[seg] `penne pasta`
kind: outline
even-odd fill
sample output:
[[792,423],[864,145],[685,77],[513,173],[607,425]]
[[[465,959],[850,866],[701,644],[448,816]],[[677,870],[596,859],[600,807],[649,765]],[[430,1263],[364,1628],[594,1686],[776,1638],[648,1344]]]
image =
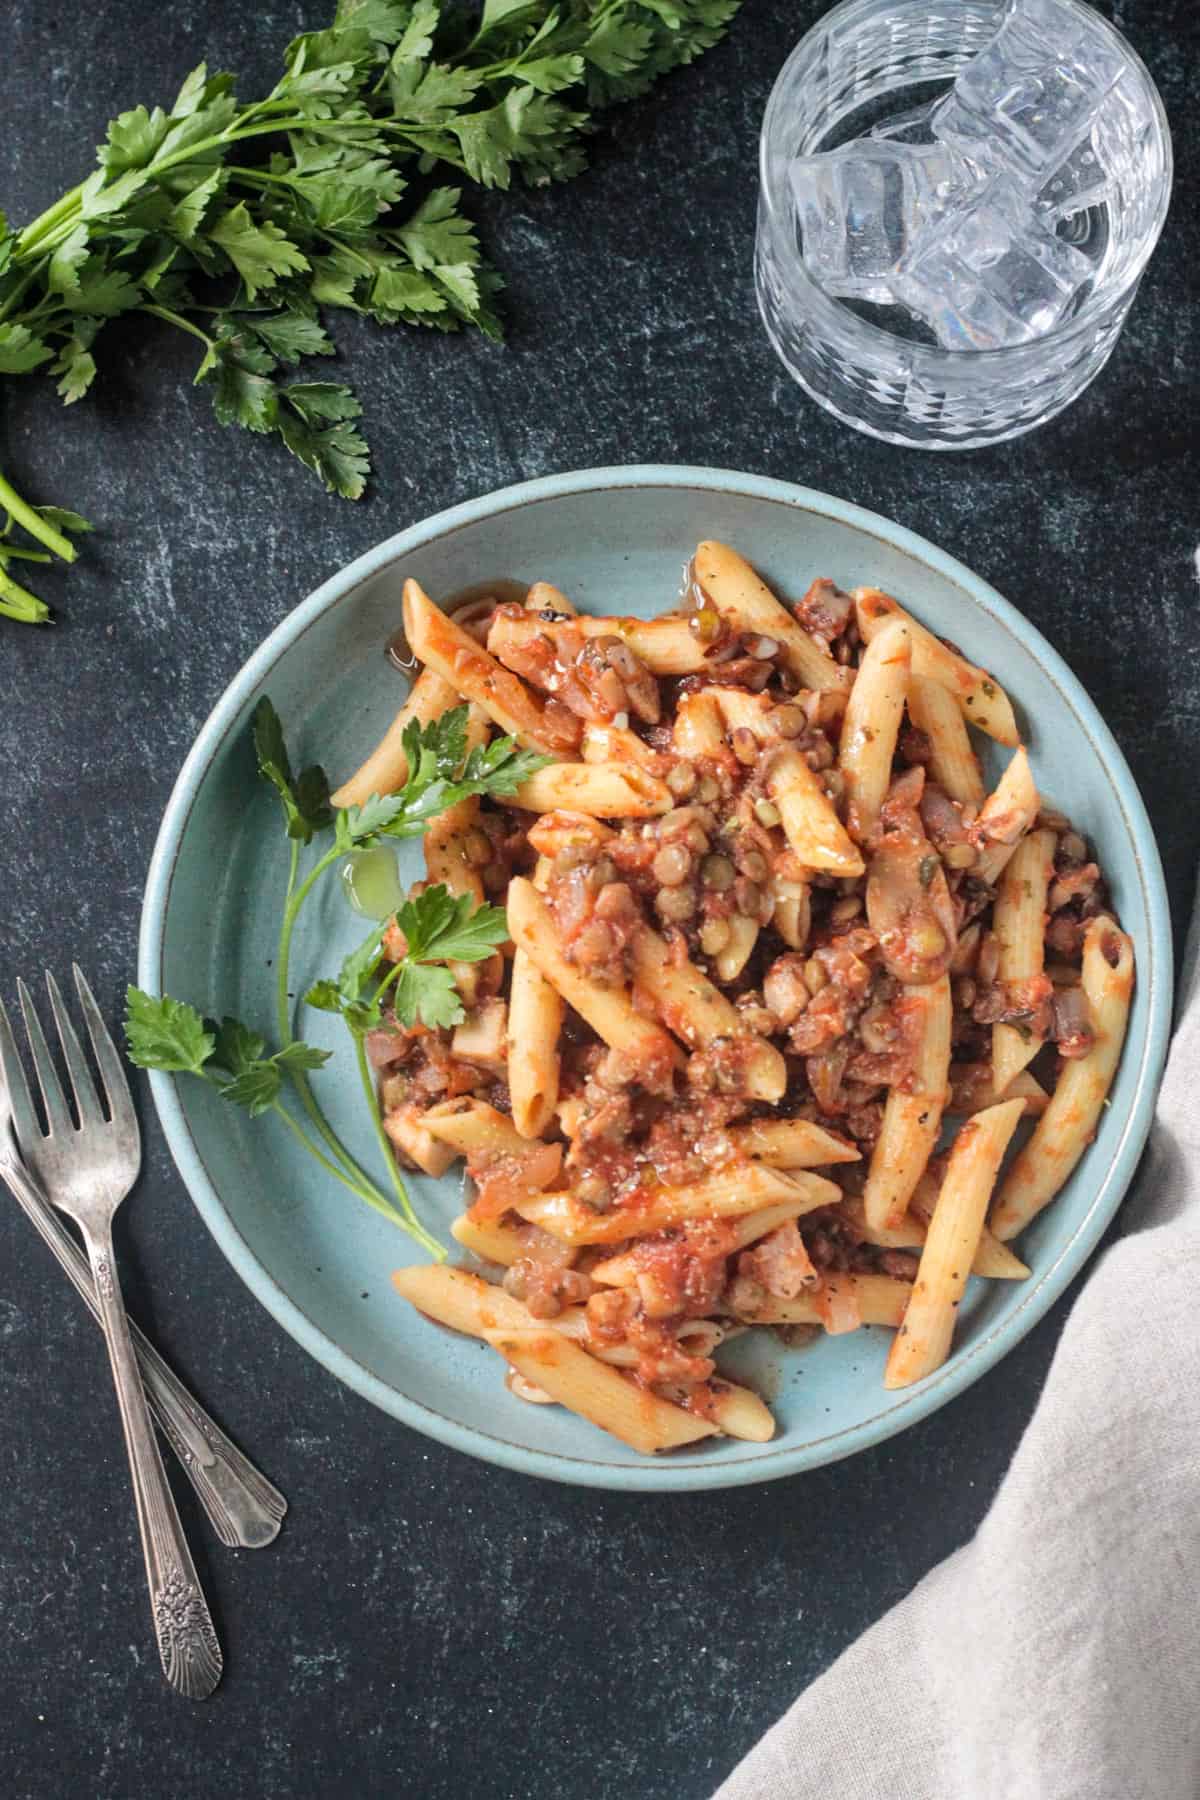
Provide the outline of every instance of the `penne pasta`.
[[812,1121],[802,1119],[784,1120],[762,1119],[728,1128],[727,1135],[739,1153],[767,1166],[785,1170],[814,1168],[859,1161],[862,1153],[846,1139]]
[[753,632],[779,643],[779,660],[807,689],[848,689],[853,678],[849,670],[841,667],[798,623],[745,560],[729,547],[709,539],[698,546],[692,562],[694,580],[722,618],[742,632]]
[[417,1265],[393,1271],[392,1284],[404,1298],[432,1319],[464,1334],[483,1338],[488,1331],[509,1327],[520,1329],[529,1327],[531,1316],[521,1302],[509,1295],[501,1288],[468,1271],[447,1266]]
[[587,636],[608,635],[619,637],[652,673],[661,677],[681,676],[706,672],[710,666],[705,648],[683,614],[669,613],[647,620],[629,617],[607,618],[580,618],[579,623]]
[[716,1375],[706,1386],[705,1407],[708,1415],[724,1435],[752,1442],[768,1442],[775,1435],[775,1421],[765,1403],[749,1389]]
[[[1039,829],[1022,840],[1005,869],[995,903],[993,927],[999,946],[998,980],[1003,984],[1035,984],[1044,978],[1044,932],[1048,887],[1052,878],[1056,839],[1054,832]],[[1002,1093],[1040,1050],[1045,1037],[1032,1024],[997,1023],[993,1028],[993,1078],[996,1091]]]
[[802,949],[807,945],[811,926],[811,909],[809,889],[805,883],[789,880],[774,873],[771,877],[771,892],[775,901],[771,924],[786,945],[795,949]]
[[759,743],[779,742],[783,735],[771,721],[771,715],[778,710],[778,702],[765,694],[752,694],[736,688],[719,686],[700,690],[698,697],[710,697],[719,712],[727,734],[739,729],[749,730]]
[[571,601],[553,584],[541,581],[532,584],[527,591],[524,602],[525,609],[533,613],[549,612],[568,617],[575,617],[577,610]]
[[635,1011],[627,993],[619,989],[602,987],[565,958],[551,911],[533,885],[520,877],[510,883],[508,899],[508,925],[514,941],[527,955],[562,998],[578,1012],[605,1043],[629,1057],[640,1069],[644,1082],[661,1088],[673,1069],[682,1065],[683,1055],[663,1029]]
[[908,624],[912,638],[912,671],[940,682],[955,696],[969,722],[1000,742],[1015,747],[1020,740],[1011,703],[999,683],[985,670],[973,664],[916,621],[891,597],[874,588],[857,588],[853,590],[858,628],[868,644],[890,620],[902,619]]
[[676,1189],[661,1183],[640,1190],[603,1213],[594,1212],[570,1192],[536,1194],[519,1201],[516,1210],[529,1221],[570,1244],[606,1244],[666,1229],[690,1219],[731,1218],[785,1201],[796,1201],[804,1212],[840,1201],[842,1191],[829,1181],[807,1172],[782,1173],[760,1165],[732,1162],[699,1181]]
[[920,1031],[919,1050],[910,1083],[888,1090],[881,1131],[874,1149],[864,1191],[864,1213],[871,1228],[882,1229],[902,1219],[939,1136],[942,1113],[948,1096],[952,1014],[950,979],[944,975],[932,984],[908,989],[905,1003],[919,1009]]
[[438,1103],[423,1114],[425,1127],[436,1140],[450,1146],[459,1156],[474,1157],[522,1156],[528,1152],[529,1144],[517,1131],[511,1119],[482,1099],[463,1097]]
[[984,804],[985,790],[979,762],[971,745],[962,711],[954,697],[944,685],[928,676],[912,673],[909,684],[908,709],[913,725],[928,737],[930,748],[930,770],[933,778],[951,799],[977,810]]
[[564,1014],[564,1000],[523,948],[514,954],[509,1000],[507,1073],[514,1126],[524,1139],[540,1138],[551,1123],[558,1102],[561,1070],[559,1044]]
[[558,810],[543,814],[528,830],[528,839],[531,846],[541,857],[550,861],[565,847],[597,847],[612,836],[611,828],[588,815],[568,810]]
[[581,762],[557,762],[542,768],[521,785],[511,797],[511,803],[521,809],[538,813],[565,810],[603,818],[649,818],[665,814],[675,803],[665,783],[635,765],[622,767]]
[[889,1355],[883,1384],[889,1389],[905,1387],[932,1374],[946,1359],[950,1351],[956,1314],[978,1247],[987,1209],[1000,1164],[1022,1110],[1022,1101],[1007,1101],[976,1115],[963,1126],[951,1151],[945,1175],[929,1225],[909,1305]]
[[488,1342],[535,1387],[640,1450],[649,1452],[696,1441],[717,1431],[716,1424],[665,1401],[635,1385],[561,1333],[534,1319],[521,1302],[467,1271],[435,1266],[416,1266],[395,1271],[391,1280],[399,1293],[428,1316],[445,1325]]
[[720,1039],[729,1040],[745,1070],[746,1092],[755,1099],[776,1101],[782,1097],[787,1083],[786,1065],[778,1049],[749,1032],[732,1004],[689,960],[679,960],[665,940],[647,926],[638,931],[631,944],[632,966],[637,987],[648,996],[661,1022],[691,1049],[706,1049]]
[[580,754],[585,763],[602,765],[611,764],[626,766],[631,765],[659,778],[666,773],[674,760],[669,753],[654,750],[631,729],[585,721],[583,726]]
[[1040,806],[1040,797],[1033,779],[1026,750],[1022,745],[1010,761],[995,790],[985,801],[973,828],[972,837],[980,846],[980,853],[972,873],[976,879],[994,886],[1019,843],[1035,822]]
[[839,1309],[855,1321],[848,1328],[864,1325],[881,1325],[897,1327],[901,1324],[912,1293],[912,1283],[881,1275],[839,1273],[825,1276],[817,1288],[807,1290],[791,1300],[769,1296],[753,1313],[752,1323],[766,1325],[811,1325],[829,1328],[829,1322]]
[[902,619],[890,620],[869,642],[848,700],[839,743],[839,764],[848,798],[847,829],[859,844],[870,844],[878,833],[881,808],[891,781],[894,753],[908,693],[912,656],[910,629]]
[[597,1358],[564,1335],[543,1325],[522,1329],[503,1328],[483,1333],[487,1341],[529,1382],[556,1401],[645,1455],[679,1447],[717,1433],[716,1423],[662,1399]]
[[674,723],[673,734],[675,747],[680,755],[692,759],[722,751],[725,747],[724,723],[720,709],[710,690],[681,696]]
[[438,1177],[446,1173],[455,1159],[456,1153],[452,1148],[435,1138],[424,1123],[424,1117],[414,1104],[410,1103],[400,1108],[389,1112],[384,1119],[384,1128],[389,1139],[404,1161],[430,1175]]
[[[589,1329],[586,1310],[583,1306],[568,1307],[551,1322],[554,1329],[577,1343],[583,1343],[591,1355],[616,1367],[636,1368],[641,1359],[641,1353],[635,1345],[627,1341],[610,1344],[598,1344],[593,1340]],[[713,1352],[726,1338],[737,1335],[741,1328],[725,1323],[719,1324],[711,1320],[690,1319],[682,1322],[674,1330],[675,1340],[687,1354],[702,1357],[711,1357]]]
[[742,914],[734,914],[727,922],[729,934],[725,944],[715,955],[714,961],[718,978],[721,982],[732,982],[740,975],[751,957],[760,934],[760,928],[757,921]]
[[773,752],[765,778],[768,794],[777,808],[788,844],[799,862],[807,868],[849,877],[864,874],[865,866],[861,853],[847,834],[819,781],[800,752],[789,748]]
[[462,703],[460,693],[432,669],[426,668],[415,680],[404,706],[400,709],[381,742],[356,772],[331,795],[331,803],[336,809],[363,805],[373,795],[386,796],[403,788],[409,775],[407,756],[403,747],[403,735],[411,721],[424,726]]
[[500,1219],[484,1223],[472,1219],[468,1213],[455,1217],[450,1226],[451,1234],[458,1243],[485,1261],[506,1267],[510,1266],[526,1254],[527,1227],[511,1225]]
[[[746,1247],[802,1214],[808,1207],[807,1196],[800,1195],[725,1222],[730,1254]],[[601,1285],[626,1287],[634,1285],[646,1264],[636,1248],[594,1264],[589,1271],[592,1280]],[[653,1239],[646,1239],[645,1244],[650,1250],[655,1247]]]
[[[928,1222],[937,1198],[938,1184],[926,1175],[920,1182],[910,1204],[910,1210],[898,1224],[890,1227],[874,1228],[868,1223],[861,1201],[846,1199],[841,1210],[861,1233],[863,1242],[877,1247],[903,1250],[920,1248],[926,1240]],[[985,1225],[971,1269],[975,1275],[994,1279],[1026,1279],[1031,1271]]]
[[1048,1106],[1004,1179],[991,1219],[991,1228],[1002,1241],[1015,1237],[1060,1190],[1091,1140],[1115,1072],[1127,1028],[1134,981],[1132,940],[1109,918],[1102,915],[1089,923],[1084,941],[1082,983],[1096,1040],[1087,1055],[1066,1062]]
[[[662,677],[682,676],[705,672],[709,666],[704,647],[684,616],[668,614],[647,621],[630,617],[600,617],[570,613],[570,631],[585,638],[604,637],[621,639],[652,674]],[[528,618],[498,615],[489,630],[488,651],[502,661],[512,652],[520,652],[540,638],[559,642],[554,625],[562,621],[540,621],[534,608]],[[560,612],[559,606],[545,609]]]
[[560,707],[552,717],[545,706],[514,673],[506,669],[456,623],[438,610],[419,584],[410,577],[403,586],[404,627],[413,653],[465,698],[475,701],[505,733],[514,736],[524,747],[560,756],[578,744],[580,722]]

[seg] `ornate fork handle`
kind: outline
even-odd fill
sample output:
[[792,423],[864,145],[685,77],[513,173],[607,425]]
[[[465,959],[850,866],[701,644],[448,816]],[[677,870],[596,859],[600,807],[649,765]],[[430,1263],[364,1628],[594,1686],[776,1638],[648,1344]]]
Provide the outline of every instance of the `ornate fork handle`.
[[186,1698],[207,1699],[219,1682],[223,1666],[222,1654],[167,1482],[150,1420],[117,1276],[109,1222],[80,1219],[105,1334],[128,1455],[160,1659],[168,1682]]
[[[129,1321],[146,1393],[154,1416],[174,1450],[220,1540],[230,1547],[259,1548],[271,1543],[278,1534],[288,1503],[275,1487],[254,1467],[192,1396],[133,1321]],[[88,1264],[71,1235],[22,1168],[0,1154],[0,1171],[22,1208],[96,1319],[101,1322]]]

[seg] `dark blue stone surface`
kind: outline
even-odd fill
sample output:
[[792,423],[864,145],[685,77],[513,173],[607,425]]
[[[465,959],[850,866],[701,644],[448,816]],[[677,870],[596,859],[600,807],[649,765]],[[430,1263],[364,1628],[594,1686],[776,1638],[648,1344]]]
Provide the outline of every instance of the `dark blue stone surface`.
[[[510,284],[507,346],[339,326],[347,367],[363,399],[379,475],[360,506],[330,500],[282,451],[216,427],[187,343],[156,327],[112,331],[94,396],[64,413],[45,382],[6,383],[0,401],[0,464],[29,496],[77,506],[101,526],[70,578],[41,582],[61,621],[52,633],[0,625],[0,993],[11,998],[17,974],[84,961],[111,1016],[132,970],[141,890],[162,806],[195,730],[248,652],[316,582],[402,524],[503,483],[566,468],[625,461],[697,461],[792,478],[862,502],[927,535],[982,573],[1030,615],[1082,676],[1132,762],[1160,835],[1178,925],[1186,914],[1200,833],[1195,774],[1200,728],[1197,433],[1200,216],[1193,98],[1200,20],[1190,0],[1123,0],[1103,6],[1139,47],[1160,83],[1177,132],[1177,200],[1113,363],[1076,408],[1041,432],[996,450],[944,457],[896,450],[840,427],[790,385],[759,328],[751,288],[756,128],[775,70],[820,6],[749,0],[728,42],[617,120],[585,177],[561,190],[487,197],[475,210]],[[127,1479],[99,1341],[18,1212],[0,1195],[0,1683],[0,1791],[11,1800],[88,1796],[372,1796],[701,1800],[800,1687],[978,1525],[1034,1404],[1069,1300],[971,1392],[901,1438],[849,1463],[759,1489],[668,1501],[570,1491],[499,1472],[428,1443],[375,1412],[299,1353],[233,1276],[194,1214],[146,1106],[147,1172],[120,1225],[129,1298],[145,1326],[293,1502],[282,1539],[267,1553],[225,1553],[186,1508],[229,1659],[224,1687],[204,1709],[169,1696],[155,1667]],[[110,114],[166,97],[201,56],[260,88],[290,35],[321,16],[294,0],[168,8],[133,0],[10,0],[0,53],[0,202],[15,220],[31,217],[84,175]]]

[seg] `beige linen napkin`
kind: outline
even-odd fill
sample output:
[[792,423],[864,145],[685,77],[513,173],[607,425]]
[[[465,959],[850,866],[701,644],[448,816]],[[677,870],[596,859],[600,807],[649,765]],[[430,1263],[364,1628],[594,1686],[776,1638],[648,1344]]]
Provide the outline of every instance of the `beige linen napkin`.
[[1180,990],[1180,1017],[1147,1158],[1121,1220],[1127,1234],[1102,1256],[1067,1322],[1036,1411],[977,1538],[936,1569],[805,1692],[718,1790],[720,1800],[1193,1800],[1200,1790],[1200,1001],[1195,920]]

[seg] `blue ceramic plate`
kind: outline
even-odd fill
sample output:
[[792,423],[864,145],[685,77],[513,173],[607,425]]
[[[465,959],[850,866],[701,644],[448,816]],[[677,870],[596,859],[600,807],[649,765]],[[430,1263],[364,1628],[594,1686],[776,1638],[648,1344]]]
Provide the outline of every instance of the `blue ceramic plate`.
[[[559,1408],[533,1407],[508,1395],[493,1352],[428,1323],[392,1293],[389,1270],[419,1257],[407,1238],[336,1187],[271,1118],[252,1122],[195,1081],[154,1076],[154,1095],[176,1160],[203,1218],[241,1277],[301,1347],[386,1412],[442,1442],[511,1468],[568,1482],[634,1490],[689,1490],[752,1482],[815,1467],[878,1442],[931,1412],[992,1367],[1044,1314],[1091,1253],[1126,1190],[1148,1131],[1166,1045],[1171,1001],[1171,939],[1160,863],[1144,808],[1120,751],[1080,685],[1030,623],[963,566],[890,521],[823,494],[743,474],[682,467],[629,467],[568,474],[504,490],[449,511],[396,536],[336,575],[278,627],[235,679],[198,737],[169,803],[148,880],[140,947],[140,983],[270,1030],[274,941],[285,854],[272,799],[255,778],[246,725],[257,698],[268,692],[286,721],[294,756],[343,777],[377,739],[403,696],[381,648],[398,621],[401,578],[411,573],[437,598],[500,576],[555,581],[586,610],[652,614],[675,601],[686,556],[706,536],[733,542],[783,594],[798,596],[815,575],[886,588],[1002,679],[1021,715],[1039,785],[1094,840],[1138,956],[1138,979],[1128,1043],[1098,1136],[1066,1190],[1021,1242],[1034,1273],[1027,1283],[971,1283],[950,1362],[918,1387],[890,1395],[880,1384],[890,1333],[870,1329],[788,1353],[767,1333],[731,1343],[723,1364],[768,1396],[779,1426],[768,1445],[729,1441],[648,1462]],[[369,1168],[377,1161],[340,1022],[310,1014],[303,1032],[337,1052],[319,1085],[336,1128]],[[296,987],[335,967],[363,931],[331,878],[297,942]],[[461,1181],[413,1181],[423,1218],[440,1232],[461,1205]]]

